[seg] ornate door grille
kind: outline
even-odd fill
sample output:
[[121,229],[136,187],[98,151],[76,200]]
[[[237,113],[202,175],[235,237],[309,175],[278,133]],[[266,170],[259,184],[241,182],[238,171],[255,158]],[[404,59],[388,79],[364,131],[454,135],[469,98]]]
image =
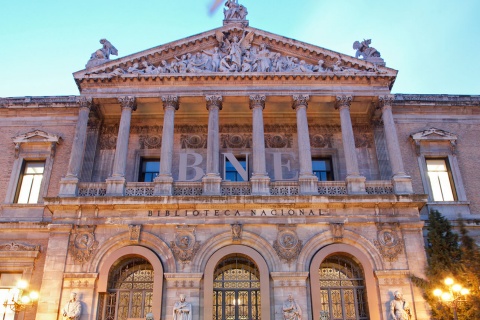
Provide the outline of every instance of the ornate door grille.
[[145,318],[146,314],[151,312],[153,295],[153,283],[154,273],[152,265],[146,260],[142,258],[135,257],[119,261],[110,270],[107,293],[101,293],[99,299],[99,312],[98,320],[125,320],[128,318]]
[[229,257],[218,264],[214,275],[213,320],[261,320],[260,305],[261,307],[259,271],[255,264],[244,257],[237,256],[233,257]]
[[321,295],[320,297],[322,306],[323,313],[327,315],[329,320],[364,320],[369,319],[368,314],[367,299],[364,276],[361,267],[357,265],[354,261],[344,256],[331,256],[324,260],[320,266],[319,270]]

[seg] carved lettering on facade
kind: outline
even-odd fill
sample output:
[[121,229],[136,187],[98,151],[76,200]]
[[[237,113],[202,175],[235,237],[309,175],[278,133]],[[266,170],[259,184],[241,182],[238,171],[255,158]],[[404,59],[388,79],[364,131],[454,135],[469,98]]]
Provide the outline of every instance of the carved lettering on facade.
[[177,226],[175,234],[175,240],[171,242],[171,249],[174,255],[179,262],[183,264],[187,264],[191,262],[200,247],[200,242],[196,240],[195,231],[195,227],[185,226]]
[[283,260],[289,263],[297,259],[300,252],[303,246],[302,241],[298,237],[294,226],[279,226],[279,230],[277,235],[277,239],[273,242],[273,247],[279,257]]
[[93,255],[94,252],[97,248],[99,243],[95,238],[95,233],[94,235],[95,227],[91,226],[83,227],[77,226],[73,228],[70,244],[70,252],[75,262],[83,264],[89,261]]
[[377,223],[377,239],[372,241],[375,246],[386,260],[392,262],[397,260],[398,256],[403,250],[404,240],[400,238],[399,234],[401,234],[398,223]]

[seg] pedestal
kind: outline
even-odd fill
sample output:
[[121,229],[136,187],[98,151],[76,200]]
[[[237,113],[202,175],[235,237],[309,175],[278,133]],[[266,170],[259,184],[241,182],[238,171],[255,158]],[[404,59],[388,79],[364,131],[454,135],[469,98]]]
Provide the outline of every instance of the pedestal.
[[318,178],[314,175],[306,175],[304,176],[300,176],[298,180],[299,188],[299,193],[302,195],[318,195]]
[[221,195],[221,184],[222,178],[218,175],[207,175],[202,179],[203,187],[203,195]]
[[367,194],[366,190],[366,186],[365,184],[366,178],[363,176],[355,176],[351,175],[346,178],[347,192],[349,194]]
[[411,177],[406,175],[397,175],[392,178],[393,187],[395,195],[396,194],[413,194],[413,189],[412,184]]
[[154,180],[155,186],[154,191],[154,195],[161,196],[169,196],[173,195],[173,178],[169,175],[159,175],[161,176],[157,176]]
[[78,184],[79,180],[78,178],[74,176],[70,177],[66,176],[68,177],[63,177],[60,182],[60,186],[59,197],[74,197],[78,195]]
[[106,179],[107,188],[106,189],[106,195],[109,196],[124,196],[125,190],[125,185],[126,181],[124,177],[109,177],[111,178]]
[[270,195],[270,191],[269,187],[270,179],[268,176],[262,176],[253,176],[250,181],[251,182],[252,190],[252,195]]

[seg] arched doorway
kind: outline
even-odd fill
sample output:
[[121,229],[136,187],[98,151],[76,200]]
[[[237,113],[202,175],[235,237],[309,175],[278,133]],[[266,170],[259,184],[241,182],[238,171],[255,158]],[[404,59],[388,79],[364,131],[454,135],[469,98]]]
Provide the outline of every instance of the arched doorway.
[[213,320],[237,320],[250,319],[254,320],[261,319],[260,273],[257,266],[248,258],[240,255],[234,255],[225,258],[217,264],[214,274],[213,289]]
[[129,318],[144,318],[147,313],[152,312],[154,280],[154,273],[153,266],[145,258],[138,256],[131,256],[119,259],[111,266],[108,277],[107,293],[100,293],[99,300],[99,320],[125,320]]
[[368,314],[367,298],[364,273],[360,265],[355,262],[351,257],[344,255],[337,254],[328,257],[322,262],[318,271],[319,275],[320,297],[323,315],[328,315],[327,319],[336,320],[364,320],[369,319]]

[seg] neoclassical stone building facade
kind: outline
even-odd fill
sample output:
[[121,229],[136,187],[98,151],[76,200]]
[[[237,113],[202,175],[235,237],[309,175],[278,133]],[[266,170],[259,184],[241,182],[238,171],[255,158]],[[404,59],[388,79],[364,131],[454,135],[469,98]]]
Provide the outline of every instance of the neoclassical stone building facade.
[[[105,39],[100,40],[103,47],[92,54],[86,69],[74,73],[80,96],[0,98],[1,166],[0,269],[2,297],[8,297],[13,279],[24,278],[41,294],[38,303],[17,314],[18,319],[62,320],[62,309],[74,291],[82,306],[81,319],[140,319],[152,312],[154,319],[172,320],[182,294],[190,305],[192,319],[284,319],[286,301],[291,294],[305,319],[389,319],[389,303],[398,289],[411,306],[412,319],[428,319],[428,308],[419,289],[410,282],[409,274],[422,275],[426,263],[423,234],[424,220],[429,209],[436,208],[453,220],[460,216],[472,222],[480,212],[479,178],[476,170],[480,96],[416,95],[391,95],[397,71],[388,67],[369,41],[355,42],[356,58],[249,27],[245,7],[228,0],[223,27],[111,61],[117,50]],[[478,237],[474,222],[469,224],[473,235]],[[8,308],[3,311],[7,319],[14,319]]]

